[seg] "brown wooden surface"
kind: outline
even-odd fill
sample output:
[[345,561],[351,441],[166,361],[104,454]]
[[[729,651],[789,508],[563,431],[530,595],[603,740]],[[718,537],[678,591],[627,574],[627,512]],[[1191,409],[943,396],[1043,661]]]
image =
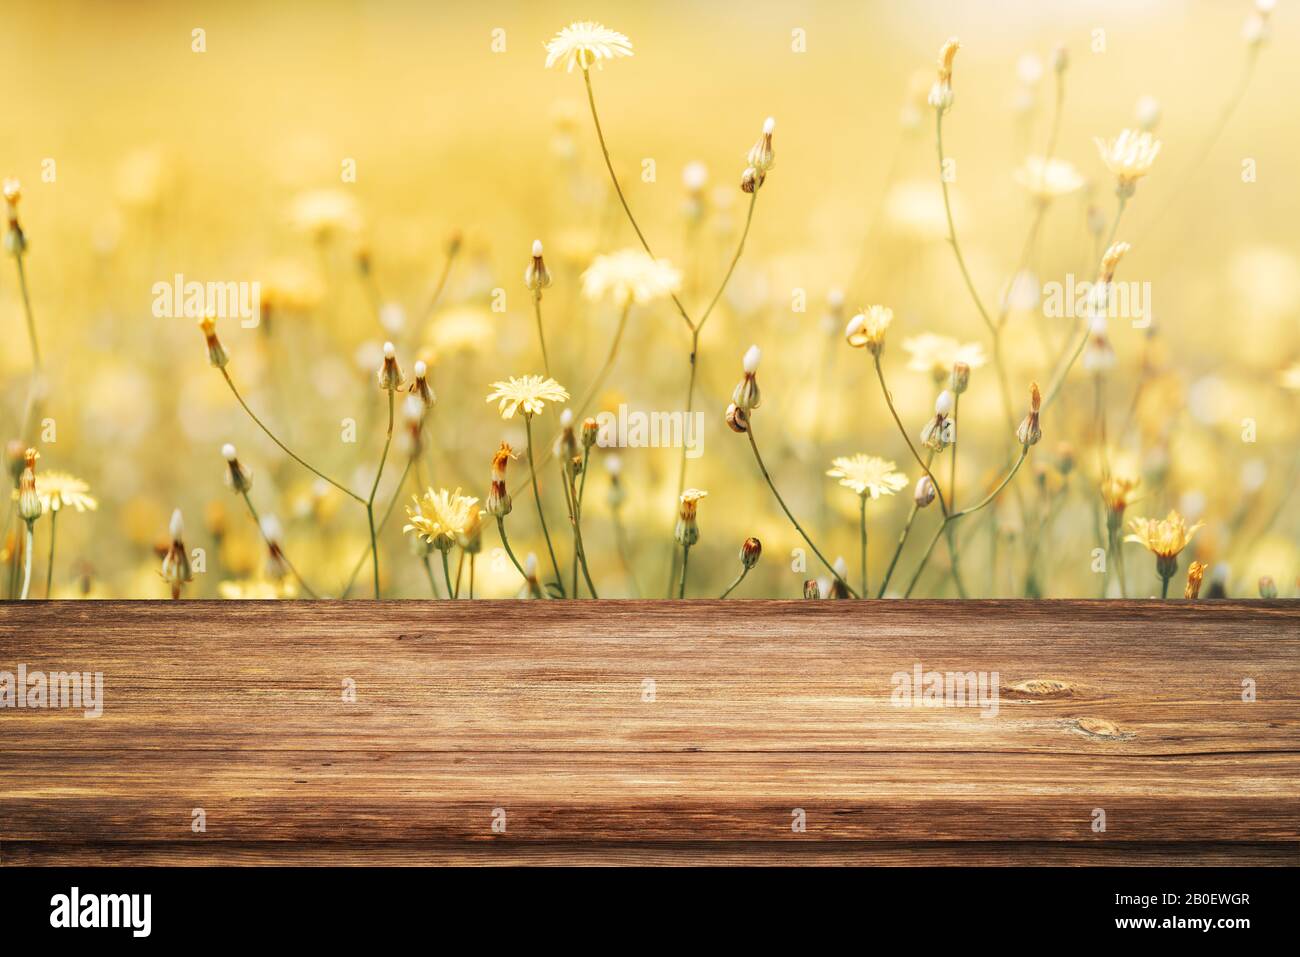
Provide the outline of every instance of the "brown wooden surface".
[[[675,863],[1299,863],[1300,859],[1300,604],[1292,602],[465,602],[305,603],[25,603],[0,606],[0,670],[103,671],[104,715],[95,721],[69,710],[0,710],[0,863]],[[983,718],[978,708],[899,708],[890,703],[891,676],[920,662],[926,670],[1000,672],[999,714]],[[807,833],[790,830],[794,807],[807,813]],[[1106,810],[1107,832],[1091,831],[1093,808]],[[1258,701],[1241,701],[1244,678],[1256,681]],[[207,832],[192,833],[191,813],[202,807]],[[491,830],[496,808],[506,811],[506,833]],[[342,700],[346,678],[356,682],[357,701]],[[644,679],[655,681],[654,701],[643,701]]]

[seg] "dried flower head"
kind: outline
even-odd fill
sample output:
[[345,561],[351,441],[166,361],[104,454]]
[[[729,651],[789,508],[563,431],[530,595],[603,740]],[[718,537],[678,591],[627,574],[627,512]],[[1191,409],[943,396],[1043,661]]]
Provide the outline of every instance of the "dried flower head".
[[229,362],[228,356],[216,333],[215,324],[215,319],[213,315],[208,315],[199,320],[199,326],[205,337],[209,361],[212,366],[218,368],[224,368]]
[[[735,406],[747,415],[761,405],[761,394],[756,381],[756,373],[761,357],[761,350],[755,345],[751,345],[742,358],[743,378],[733,391],[732,401]],[[728,418],[730,424],[730,412]]]
[[1184,597],[1188,599],[1197,599],[1199,594],[1207,564],[1193,560],[1189,565]]
[[951,108],[953,100],[952,77],[954,58],[960,47],[960,42],[955,36],[946,41],[939,54],[937,79],[931,89],[928,99],[929,105],[941,113]]
[[746,412],[733,402],[729,404],[725,414],[725,419],[729,428],[733,431],[739,433],[744,433],[748,432],[748,416]]
[[494,391],[487,396],[486,402],[499,401],[499,412],[504,420],[510,420],[521,407],[526,417],[544,412],[546,402],[565,402],[571,396],[555,379],[538,375],[526,375],[521,377],[512,377],[507,380],[491,383]]
[[19,517],[30,526],[42,515],[44,506],[37,491],[35,466],[40,454],[33,448],[27,448],[24,454],[24,466],[15,495]]
[[413,497],[413,505],[407,507],[408,523],[403,527],[403,532],[412,532],[425,540],[441,551],[447,551],[470,531],[478,518],[478,499],[461,494],[461,490],[449,491],[445,488],[436,491],[430,487],[421,497]]
[[854,348],[867,348],[872,355],[879,356],[883,350],[886,332],[893,319],[893,310],[881,305],[872,305],[851,319],[845,331],[846,341]]
[[562,62],[570,73],[576,65],[585,72],[593,65],[603,70],[602,60],[612,60],[618,57],[630,57],[634,55],[631,42],[628,37],[593,21],[581,21],[573,23],[559,31],[553,39],[546,43],[547,56],[545,66],[549,68]]
[[1017,439],[1023,447],[1027,448],[1036,444],[1040,441],[1042,434],[1040,423],[1040,413],[1042,398],[1038,383],[1032,382],[1030,390],[1030,411],[1017,429]]
[[169,526],[170,544],[163,556],[160,571],[161,576],[170,586],[173,600],[179,599],[183,585],[191,582],[193,578],[190,561],[183,539],[184,525],[181,511],[177,508],[173,513]]
[[524,276],[525,286],[539,297],[542,289],[549,287],[552,281],[551,275],[545,264],[543,256],[543,246],[541,240],[534,240],[532,247],[532,254],[530,263],[526,268]]
[[243,466],[238,457],[236,448],[233,444],[227,443],[222,448],[222,455],[227,463],[227,470],[225,478],[226,485],[238,494],[246,494],[252,487],[252,476],[250,471]]
[[822,599],[821,587],[816,579],[807,579],[803,585],[803,597],[806,599]]
[[394,392],[404,386],[405,380],[395,357],[395,348],[392,342],[385,342],[383,348],[383,361],[378,376],[380,388],[385,391]]
[[417,398],[426,410],[433,407],[437,401],[435,393],[428,380],[428,366],[423,360],[417,360],[413,367],[414,379],[409,387],[411,394]]
[[935,405],[935,414],[927,423],[920,435],[921,442],[927,447],[937,452],[941,452],[955,441],[955,422],[951,417],[954,406],[954,399],[951,391],[943,390],[937,398]]
[[896,471],[895,462],[860,453],[852,456],[835,458],[827,475],[839,479],[840,485],[851,489],[860,496],[874,500],[886,495],[892,495],[909,484],[906,476]]
[[775,160],[772,140],[775,123],[774,118],[768,117],[764,122],[760,137],[748,153],[747,157],[748,167],[757,173],[764,175],[774,167]]
[[696,520],[697,506],[700,499],[707,496],[707,491],[691,488],[686,490],[680,495],[678,520],[674,532],[674,540],[679,544],[685,546],[693,546],[699,541],[699,530]]
[[490,490],[485,503],[486,510],[495,517],[504,518],[512,511],[512,501],[506,485],[506,471],[509,460],[516,457],[510,445],[503,441],[492,457]]
[[1138,180],[1149,173],[1162,145],[1150,132],[1126,128],[1113,140],[1108,141],[1098,137],[1094,139],[1103,163],[1118,179],[1117,192],[1124,197],[1132,195]]
[[609,254],[597,256],[582,276],[582,291],[584,298],[594,302],[608,296],[619,308],[631,302],[642,305],[673,295],[681,289],[682,274],[667,259],[653,259],[641,249],[628,248]]

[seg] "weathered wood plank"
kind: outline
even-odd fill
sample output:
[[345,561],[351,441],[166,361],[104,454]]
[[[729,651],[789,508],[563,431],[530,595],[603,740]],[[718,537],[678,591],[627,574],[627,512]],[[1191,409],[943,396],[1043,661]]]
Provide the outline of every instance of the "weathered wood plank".
[[[826,848],[807,863],[928,862],[1024,861],[1049,848],[1065,862],[1216,861],[1296,862],[1300,844],[1300,605],[1293,602],[765,602],[113,603],[0,605],[0,668],[104,672],[104,714],[92,721],[71,710],[0,709],[0,854],[6,863],[124,861],[131,847],[160,862],[298,859],[332,864],[340,840],[369,849],[370,861],[784,861],[786,849]],[[896,707],[890,677],[919,663],[926,671],[999,672],[997,715],[974,707]],[[207,832],[191,832],[192,810],[207,814]],[[805,810],[807,831],[791,831],[793,809]],[[1091,829],[1097,807],[1108,815],[1104,835]],[[508,816],[504,835],[491,829],[497,807]],[[1246,679],[1256,684],[1257,701],[1241,700]],[[343,679],[355,681],[356,701],[344,700]]]
[[[71,711],[1,711],[0,746],[13,749],[58,747],[74,741],[103,748],[215,748],[636,751],[644,750],[1009,751],[1151,754],[1284,750],[1300,747],[1300,608],[1284,603],[1134,605],[1129,613],[1100,603],[690,603],[383,603],[313,605],[129,603],[9,607],[0,611],[0,668],[21,658],[30,668],[102,671],[108,700],[103,717],[90,723]],[[891,704],[891,675],[920,663],[925,669],[1000,672],[999,715],[991,719],[970,708],[901,709]],[[1242,703],[1242,680],[1256,681],[1258,701]],[[356,682],[356,702],[342,700],[343,679]],[[654,681],[654,702],[644,700],[645,680]]]

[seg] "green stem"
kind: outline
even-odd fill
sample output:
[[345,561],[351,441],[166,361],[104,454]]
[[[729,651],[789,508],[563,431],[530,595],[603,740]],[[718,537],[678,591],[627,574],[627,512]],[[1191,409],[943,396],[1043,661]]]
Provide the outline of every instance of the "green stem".
[[55,550],[55,546],[58,509],[52,509],[50,513],[51,521],[51,529],[47,567],[47,576],[45,590],[45,596],[47,600],[51,597]]
[[688,562],[690,545],[683,545],[680,585],[678,592],[678,599],[684,599],[688,569]]
[[762,475],[784,513],[796,530],[831,574],[844,588],[849,595],[855,598],[859,596],[839,574],[812,541],[792,513],[777,490],[759,452],[754,435],[753,423],[751,418],[746,432],[757,464]]
[[531,427],[531,414],[525,413],[524,417],[525,421],[527,441],[527,453],[532,487],[540,524],[546,543],[560,595],[564,596],[564,586],[563,581],[545,519],[543,507],[541,502],[534,457],[532,432]]
[[446,285],[452,265],[461,245],[457,243],[450,248],[442,270],[424,313],[424,318],[426,322],[432,315]]
[[455,592],[450,574],[448,555],[448,548],[440,548],[439,551],[441,555],[443,570],[449,598],[454,598]]
[[540,307],[541,295],[540,289],[534,291],[533,300],[537,331],[544,362],[544,371],[548,377],[551,375],[548,352],[547,351],[543,328],[542,316]]
[[377,535],[374,517],[374,502],[386,462],[392,439],[394,422],[395,390],[388,389],[388,422],[385,442],[376,476],[366,503],[367,515],[369,527],[373,575],[374,597],[377,601],[380,597],[379,561],[377,546]]
[[[401,491],[411,470],[416,463],[416,458],[412,457],[408,462],[378,525],[378,531],[381,535],[385,528],[401,495]],[[372,554],[368,544],[366,549],[355,562],[351,573],[340,597],[346,598],[350,592],[366,560]]]
[[860,557],[861,579],[860,593],[863,598],[868,597],[868,580],[867,559],[868,539],[866,515],[867,496],[863,493],[860,497]]
[[[911,508],[894,552],[879,590],[877,597],[883,598],[888,585],[891,579],[920,508],[914,498]],[[926,465],[927,469],[934,456],[933,449],[928,454]]]
[[719,597],[721,599],[726,599],[734,589],[742,583],[750,571],[749,567],[742,566],[742,570],[735,580],[731,584]]
[[26,522],[24,546],[24,569],[19,600],[28,600],[32,569],[33,535],[33,522]]
[[928,460],[923,460],[912,441],[897,412],[883,374],[880,357],[878,353],[874,358],[875,368],[887,406],[900,433],[914,458],[931,481],[936,493],[942,513],[947,518],[949,509],[941,488],[930,467],[930,462],[933,458],[933,450]]
[[427,554],[420,557],[429,583],[433,598],[438,599],[439,596],[433,571]]
[[527,575],[514,553],[509,543],[504,524],[504,520],[501,516],[497,516],[497,524],[501,541],[504,548],[508,556],[527,585],[529,580]]
[[22,254],[17,254],[15,258],[30,345],[32,354],[34,368],[38,374],[42,368],[42,359],[37,334],[33,311],[31,305],[23,258]]
[[916,585],[935,545],[948,525],[965,516],[981,510],[993,501],[1010,482],[1014,477],[1027,457],[1029,446],[1022,446],[1020,456],[1007,474],[993,491],[977,504],[955,512],[945,518],[941,524],[936,528],[935,533],[925,550],[904,596],[909,598]]
[[364,498],[328,476],[304,460],[287,447],[257,416],[248,405],[234,384],[229,372],[223,367],[221,372],[231,391],[239,403],[254,422],[277,446],[296,462],[322,479],[358,502],[365,504]]

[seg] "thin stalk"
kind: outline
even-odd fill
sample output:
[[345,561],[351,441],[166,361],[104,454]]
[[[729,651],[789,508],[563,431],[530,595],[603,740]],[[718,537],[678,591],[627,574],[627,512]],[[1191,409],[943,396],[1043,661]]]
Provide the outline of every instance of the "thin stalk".
[[50,513],[51,521],[51,530],[47,566],[47,574],[45,586],[45,596],[47,600],[51,597],[53,572],[54,566],[55,546],[58,509],[52,509]]
[[948,525],[964,516],[979,511],[991,503],[1012,480],[1027,457],[1029,446],[1022,446],[1020,456],[1007,474],[993,491],[977,504],[955,512],[945,518],[941,524],[936,528],[935,533],[926,548],[910,582],[904,597],[909,597],[914,589],[936,543]]
[[[262,526],[259,514],[255,508],[247,491],[243,491],[241,495],[260,534],[268,549],[276,548],[267,536]],[[311,588],[281,548],[279,548],[280,557],[284,560],[285,564],[303,589],[309,596],[314,599],[319,597],[315,591]]]
[[617,356],[632,304],[630,299],[622,309],[610,349],[602,366],[588,387],[582,399],[578,404],[575,410],[575,419],[583,414],[603,384]]
[[539,289],[534,291],[533,300],[536,324],[540,347],[542,352],[545,372],[548,377],[551,375],[549,360],[543,328],[543,323],[540,305],[541,299],[541,291]]
[[429,561],[428,555],[423,555],[421,558],[422,565],[425,571],[431,590],[433,598],[437,599],[440,597],[437,590],[436,582],[431,565]]
[[[407,464],[379,523],[378,532],[382,534],[401,495],[401,491],[412,468],[416,463],[416,459],[413,457],[408,460]],[[368,546],[354,564],[352,571],[340,597],[346,598],[350,592],[366,560],[370,555],[370,547]]]
[[505,551],[526,584],[528,584],[529,579],[522,566],[515,555],[509,543],[504,524],[504,520],[501,516],[497,516],[497,524],[499,532],[499,536]]
[[460,248],[460,243],[454,243],[450,248],[442,270],[424,312],[424,320],[427,321],[431,316],[443,292],[449,276],[450,270]]
[[860,497],[860,558],[861,580],[860,592],[862,597],[868,596],[868,576],[867,563],[868,537],[866,515],[867,496],[863,493]]
[[930,463],[933,458],[933,451],[928,460],[923,460],[911,439],[899,416],[884,378],[880,357],[876,355],[873,361],[886,403],[900,433],[914,458],[931,481],[935,489],[942,513],[946,518],[949,513],[949,508],[939,483],[931,470]]
[[812,541],[786,504],[777,489],[762,459],[755,440],[752,419],[746,432],[757,464],[764,479],[787,518],[814,553],[831,574],[844,588],[851,597],[860,597],[839,574]]
[[395,390],[388,389],[388,422],[385,442],[376,476],[366,503],[367,514],[370,536],[374,593],[375,600],[380,598],[379,562],[377,546],[377,535],[374,517],[374,502],[382,476],[391,444],[393,432],[394,420]]
[[452,598],[458,599],[461,588],[462,577],[465,561],[466,552],[462,548],[459,553],[457,565],[457,571],[455,581],[455,590]]
[[[909,514],[898,540],[897,545],[886,572],[876,598],[883,598],[905,545],[920,507],[914,499]],[[930,450],[925,464],[927,469],[934,456],[934,450]]]
[[19,600],[28,600],[32,569],[33,537],[33,522],[26,522],[24,545],[24,569]]
[[221,371],[224,378],[236,399],[256,425],[284,452],[297,463],[358,502],[365,504],[366,500],[357,493],[331,478],[307,462],[287,447],[257,416],[248,405],[233,382],[227,370],[223,367]]
[[1162,576],[1162,589],[1161,598],[1167,600],[1169,584],[1171,580],[1171,576]]
[[469,559],[469,599],[474,600],[475,575],[476,557],[476,553],[471,553]]
[[23,256],[19,254],[15,258],[21,294],[35,373],[39,375],[43,365],[29,293],[23,260]]
[[450,574],[449,565],[447,554],[450,546],[447,548],[439,548],[441,556],[444,573],[444,579],[446,583],[449,598],[455,598],[455,593]]
[[684,599],[688,569],[688,562],[690,545],[683,545],[681,571],[680,584],[678,592],[678,599]]
[[625,573],[632,588],[633,596],[639,598],[641,593],[628,552],[625,533],[618,508],[612,508],[612,519],[616,548]]
[[[742,570],[735,580],[731,584],[718,598],[723,599],[728,597],[732,591],[742,583],[750,571],[750,567],[742,566]],[[865,581],[864,586],[865,589]]]
[[[583,73],[590,109],[603,158],[619,201],[643,248],[652,259],[657,258],[647,241],[629,206],[614,169],[600,123],[589,72],[585,67]],[[685,323],[693,330],[695,326],[676,293],[670,293],[671,297]]]
[[564,593],[564,585],[545,518],[540,496],[533,450],[533,439],[531,429],[532,414],[524,413],[527,441],[527,453],[532,487],[540,524],[546,542],[549,555],[552,564],[557,586],[562,597]]

